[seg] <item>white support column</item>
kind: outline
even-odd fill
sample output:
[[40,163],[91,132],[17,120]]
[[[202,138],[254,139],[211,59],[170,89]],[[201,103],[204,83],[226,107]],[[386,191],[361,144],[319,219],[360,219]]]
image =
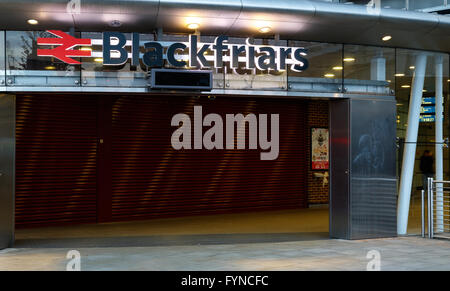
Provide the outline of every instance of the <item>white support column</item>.
[[400,235],[407,235],[408,218],[410,203],[412,183],[414,171],[414,167],[416,151],[416,144],[418,135],[419,123],[425,75],[426,69],[427,57],[426,53],[421,53],[416,56],[415,72],[413,76],[412,83],[406,136],[402,165],[400,184],[398,205],[397,214],[397,233]]
[[[435,160],[436,180],[443,181],[443,56],[439,55],[435,57],[435,89],[436,93],[435,108],[435,143],[436,141],[435,150]],[[442,184],[436,184],[436,225],[435,232],[444,232],[444,227],[443,225],[444,221],[443,217],[444,213],[443,204],[443,195]]]

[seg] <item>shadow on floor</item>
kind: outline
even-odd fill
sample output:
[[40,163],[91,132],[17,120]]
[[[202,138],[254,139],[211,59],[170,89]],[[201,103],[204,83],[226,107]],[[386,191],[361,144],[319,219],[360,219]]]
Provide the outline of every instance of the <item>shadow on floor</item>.
[[304,233],[281,233],[259,234],[225,234],[179,235],[136,236],[125,237],[121,236],[117,237],[99,237],[77,238],[32,239],[18,239],[15,241],[14,248],[81,248],[104,247],[138,247],[161,246],[201,245],[235,244],[258,243],[269,243],[286,242],[301,241],[322,240],[329,239],[329,233],[325,232],[306,232]]

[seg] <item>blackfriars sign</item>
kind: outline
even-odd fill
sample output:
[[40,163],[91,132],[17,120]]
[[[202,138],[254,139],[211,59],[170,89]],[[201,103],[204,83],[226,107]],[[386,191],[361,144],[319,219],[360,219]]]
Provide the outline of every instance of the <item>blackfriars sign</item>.
[[[72,57],[102,57],[104,66],[113,66],[124,65],[130,58],[132,66],[138,66],[141,58],[144,65],[151,68],[156,67],[163,67],[165,60],[171,66],[177,68],[223,68],[225,63],[229,63],[229,68],[255,69],[262,70],[283,71],[288,65],[292,71],[300,72],[308,69],[307,50],[301,47],[293,47],[258,45],[253,45],[248,37],[245,44],[229,44],[227,36],[216,36],[214,43],[200,43],[198,35],[189,35],[188,43],[180,42],[170,42],[151,41],[143,43],[144,53],[140,53],[141,49],[140,44],[139,33],[132,33],[132,39],[128,41],[124,33],[114,32],[104,32],[102,40],[86,39],[80,39],[58,30],[47,31],[57,37],[50,38],[37,38],[37,45],[53,46],[49,48],[40,48],[37,52],[38,56],[50,56],[72,65],[81,64]],[[96,44],[102,44],[102,52],[95,52],[86,48]],[[73,49],[82,45],[83,49],[79,48]]]

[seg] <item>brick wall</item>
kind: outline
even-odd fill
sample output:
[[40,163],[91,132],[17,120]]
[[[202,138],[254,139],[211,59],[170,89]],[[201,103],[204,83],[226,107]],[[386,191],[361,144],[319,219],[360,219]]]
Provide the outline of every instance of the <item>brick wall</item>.
[[308,152],[308,168],[309,166],[308,175],[308,205],[313,204],[325,204],[329,203],[329,183],[323,185],[323,178],[315,177],[313,173],[324,173],[324,171],[312,171],[311,168],[311,132],[310,127],[329,127],[328,120],[328,114],[329,110],[328,105],[328,101],[309,101],[308,104],[308,146],[307,144]]

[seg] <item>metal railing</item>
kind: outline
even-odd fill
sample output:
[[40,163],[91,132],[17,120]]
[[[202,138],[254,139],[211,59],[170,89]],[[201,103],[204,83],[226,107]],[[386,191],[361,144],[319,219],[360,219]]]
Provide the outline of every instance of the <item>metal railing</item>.
[[[428,238],[450,238],[450,181],[443,181],[435,180],[432,178],[428,178],[427,189],[427,220]],[[422,189],[422,237],[425,237],[425,191]]]

